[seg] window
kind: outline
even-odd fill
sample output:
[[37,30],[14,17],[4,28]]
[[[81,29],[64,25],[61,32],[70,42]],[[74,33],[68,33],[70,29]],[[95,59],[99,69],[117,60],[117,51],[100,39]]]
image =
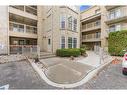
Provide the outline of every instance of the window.
[[113,25],[109,27],[109,32],[111,32],[120,31],[121,29],[121,25],[119,24],[115,25]]
[[95,22],[95,26],[99,26],[100,24],[100,20],[98,20]]
[[49,14],[47,17],[46,22],[46,26],[47,24],[46,30],[47,32],[51,31],[52,25],[52,14]]
[[72,48],[72,37],[68,37],[68,48]]
[[120,17],[121,16],[121,12],[120,9],[117,9],[115,13],[116,18]]
[[73,38],[73,48],[77,48],[77,38]]
[[115,11],[110,11],[109,15],[109,19],[114,19],[115,15]]
[[52,44],[51,43],[51,39],[48,39],[48,45]]
[[67,15],[63,15],[63,13],[60,17],[60,27],[61,29],[65,29],[66,16]]
[[109,19],[113,19],[118,18],[121,16],[121,10],[119,9],[114,9],[116,10],[111,10],[109,13]]
[[115,30],[115,25],[113,25],[109,27],[109,32],[114,32]]
[[24,32],[24,25],[17,24],[13,24],[13,31],[16,32]]
[[100,38],[100,32],[96,32],[95,38]]
[[76,33],[77,29],[77,19],[74,18],[73,22],[74,28],[73,26],[73,31],[75,31]]
[[71,30],[72,30],[72,17],[71,15],[68,19],[68,29]]
[[26,45],[30,45],[30,40],[26,40]]
[[63,35],[61,38],[61,48],[65,48],[65,37]]
[[98,10],[95,10],[95,14],[96,14],[100,13],[100,9],[96,9]]
[[122,30],[121,29],[121,25],[119,24],[115,26],[115,30],[118,31]]

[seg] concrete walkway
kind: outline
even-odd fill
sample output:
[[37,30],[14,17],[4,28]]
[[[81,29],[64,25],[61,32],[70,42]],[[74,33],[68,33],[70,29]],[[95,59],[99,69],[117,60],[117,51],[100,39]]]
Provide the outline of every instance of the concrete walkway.
[[52,81],[56,83],[65,84],[69,84],[77,82],[83,79],[87,74],[87,73],[93,69],[95,68],[89,65],[76,62],[71,61],[66,59],[59,58],[55,57],[57,58],[53,58],[43,59],[41,60],[43,64],[44,63],[48,68],[48,70],[45,70],[45,73],[47,77],[48,78]]
[[95,67],[101,66],[100,65],[100,59],[99,55],[96,54],[92,51],[87,51],[88,57],[85,58],[80,60],[77,60],[77,62],[81,63]]

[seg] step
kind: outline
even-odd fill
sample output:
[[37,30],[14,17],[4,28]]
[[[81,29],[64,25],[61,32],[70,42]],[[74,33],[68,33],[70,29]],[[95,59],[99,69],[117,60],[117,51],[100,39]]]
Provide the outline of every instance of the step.
[[49,54],[45,55],[40,55],[40,59],[43,59],[55,57],[57,56],[54,54]]

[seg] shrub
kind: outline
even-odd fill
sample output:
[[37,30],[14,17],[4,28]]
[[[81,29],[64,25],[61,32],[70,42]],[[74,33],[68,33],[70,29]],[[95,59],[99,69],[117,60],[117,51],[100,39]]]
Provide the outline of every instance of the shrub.
[[127,30],[123,30],[121,31],[112,32],[109,34],[108,45],[108,50],[111,55],[118,56],[123,56],[125,52],[122,51],[127,48]]
[[81,48],[79,49],[81,53],[81,55],[82,55],[86,53],[86,49],[85,48]]
[[83,44],[79,47],[82,48],[86,48],[86,46],[87,45]]
[[79,56],[81,54],[79,49],[75,48],[71,49],[58,49],[56,50],[56,54],[57,56],[66,57],[74,56],[75,57]]

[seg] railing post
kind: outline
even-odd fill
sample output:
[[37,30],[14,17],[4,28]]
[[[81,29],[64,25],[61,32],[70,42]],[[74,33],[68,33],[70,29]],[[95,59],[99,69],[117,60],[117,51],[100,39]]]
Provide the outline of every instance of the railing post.
[[24,12],[26,12],[26,6],[24,6]]
[[40,48],[37,44],[37,50],[38,58],[40,58]]
[[32,47],[30,47],[30,54],[32,54]]
[[24,51],[23,48],[23,44],[22,46],[22,55]]

